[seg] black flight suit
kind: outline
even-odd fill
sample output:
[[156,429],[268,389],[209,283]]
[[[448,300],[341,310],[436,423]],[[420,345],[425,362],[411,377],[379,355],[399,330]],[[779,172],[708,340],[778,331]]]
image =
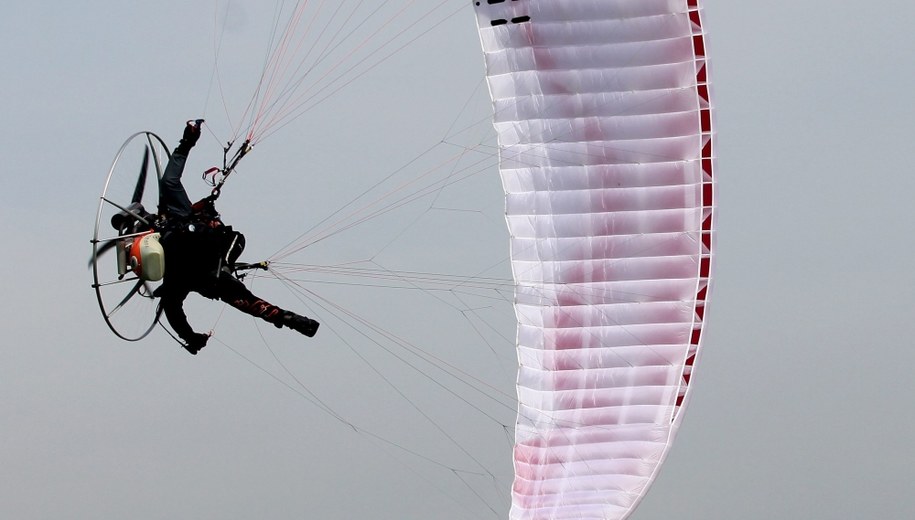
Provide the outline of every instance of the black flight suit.
[[181,179],[188,154],[199,136],[199,127],[189,123],[182,139],[172,155],[159,182],[159,211],[165,222],[160,231],[162,235],[160,241],[164,250],[165,267],[163,283],[154,294],[161,297],[161,305],[168,322],[177,334],[188,344],[184,347],[193,355],[206,345],[209,335],[195,332],[189,324],[183,308],[183,303],[190,292],[196,292],[210,299],[218,299],[246,313],[264,320],[278,327],[286,326],[312,337],[319,326],[318,322],[282,309],[255,296],[231,273],[232,267],[244,248],[244,236],[221,222],[212,198],[206,198],[192,205],[182,184]]

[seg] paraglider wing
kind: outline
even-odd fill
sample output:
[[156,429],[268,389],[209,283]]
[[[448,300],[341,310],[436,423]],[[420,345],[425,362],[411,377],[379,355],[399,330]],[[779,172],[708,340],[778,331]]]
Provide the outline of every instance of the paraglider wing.
[[704,40],[699,0],[489,0],[475,3],[500,148],[500,171],[504,187],[516,291],[519,408],[515,440],[511,519],[621,519],[629,516],[654,479],[679,424],[700,343],[711,263],[714,197],[711,112],[706,75]]

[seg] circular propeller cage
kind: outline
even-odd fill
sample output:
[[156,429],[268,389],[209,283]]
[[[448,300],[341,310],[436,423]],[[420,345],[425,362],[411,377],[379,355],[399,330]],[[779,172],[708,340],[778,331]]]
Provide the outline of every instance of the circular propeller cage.
[[142,279],[130,267],[129,248],[135,238],[152,230],[151,219],[157,211],[158,197],[158,182],[170,156],[167,146],[163,140],[152,132],[144,131],[131,135],[119,149],[110,168],[99,200],[92,243],[92,255],[90,259],[92,282],[104,320],[117,336],[128,341],[137,341],[147,336],[157,324],[161,312],[153,293],[160,284]]

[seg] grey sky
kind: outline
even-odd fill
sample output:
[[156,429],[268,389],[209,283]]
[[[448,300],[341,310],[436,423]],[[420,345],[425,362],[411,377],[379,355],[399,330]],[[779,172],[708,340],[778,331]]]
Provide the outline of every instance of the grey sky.
[[[458,402],[353,329],[354,319],[303,300],[274,281],[258,278],[253,289],[278,304],[313,314],[327,325],[314,340],[263,326],[215,303],[195,299],[188,313],[199,329],[218,322],[216,339],[197,357],[189,356],[160,332],[135,345],[113,338],[100,319],[85,267],[98,192],[119,143],[134,131],[148,128],[174,145],[184,120],[204,111],[213,59],[213,1],[128,3],[99,0],[78,4],[46,1],[10,4],[0,19],[0,84],[4,261],[0,384],[0,517],[28,519],[163,518],[507,518],[511,447],[500,425]],[[856,6],[819,1],[749,3],[705,0],[717,110],[719,198],[717,275],[702,359],[685,423],[657,482],[632,518],[772,519],[907,518],[915,514],[910,475],[913,394],[915,280],[908,223],[915,221],[909,142],[914,130],[912,4],[888,1]],[[468,98],[475,100],[466,114],[479,114],[482,59],[469,6],[346,90],[260,144],[226,188],[220,206],[226,220],[247,235],[250,260],[269,256],[348,200],[442,138]],[[372,257],[384,268],[507,277],[507,249],[497,171],[493,169],[443,191],[430,211],[419,204],[333,238],[290,259],[298,263],[335,264]],[[444,301],[420,292],[315,284],[308,289],[507,392],[513,391],[513,355],[511,306],[498,300]],[[239,7],[225,38],[236,41],[263,34],[255,7]],[[218,143],[207,137],[191,156],[190,173],[218,162]],[[447,403],[433,422],[452,433],[454,444],[418,415],[413,403],[429,413],[429,403]],[[310,402],[308,391],[369,433],[357,433]],[[213,93],[205,115],[219,128],[218,93]],[[474,400],[501,421],[512,422],[512,412]],[[373,437],[382,437],[449,467],[433,464]],[[191,173],[187,182],[193,198],[208,191]],[[228,90],[248,93],[235,75],[226,75]],[[240,66],[249,68],[261,55],[257,46]],[[496,477],[477,476],[476,460]],[[409,398],[397,396],[381,374]]]

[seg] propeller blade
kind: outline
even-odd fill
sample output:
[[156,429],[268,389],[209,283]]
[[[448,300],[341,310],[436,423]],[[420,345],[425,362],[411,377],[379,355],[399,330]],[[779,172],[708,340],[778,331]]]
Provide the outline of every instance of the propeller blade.
[[144,154],[141,168],[136,187],[135,188],[131,202],[136,203],[141,202],[146,182],[149,159],[150,150],[147,145],[144,150]]
[[133,287],[122,300],[108,315],[109,319],[113,315],[125,305],[134,295],[138,293],[139,289],[144,286],[146,282],[142,279],[138,279],[137,283]]
[[141,296],[151,299],[155,299],[154,292],[154,288],[145,281],[144,280],[143,288],[145,292],[146,293],[141,293]]
[[[110,239],[110,240],[103,242],[98,248],[95,255],[95,258],[99,258],[105,253],[109,251],[116,246],[117,239]],[[88,262],[88,267],[92,266],[93,259],[91,257]]]

